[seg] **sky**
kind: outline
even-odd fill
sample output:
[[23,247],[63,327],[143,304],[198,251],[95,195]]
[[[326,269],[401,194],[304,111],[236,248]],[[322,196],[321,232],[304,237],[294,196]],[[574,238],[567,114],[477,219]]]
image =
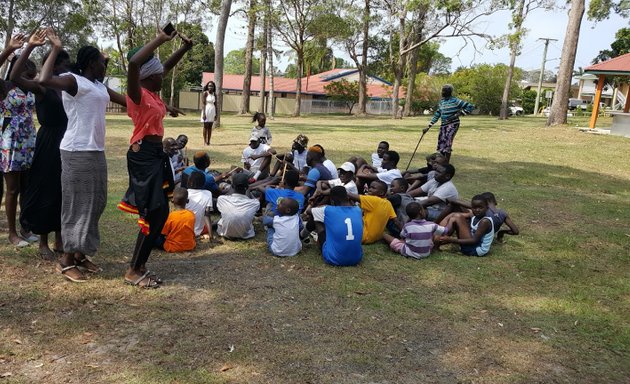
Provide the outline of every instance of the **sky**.
[[[544,42],[537,39],[546,38],[558,39],[549,43],[545,69],[557,72],[568,19],[567,8],[553,11],[535,10],[528,15],[525,25],[529,31],[524,40],[522,54],[516,58],[516,66],[526,70],[540,69],[542,61]],[[618,29],[629,26],[629,22],[614,14],[610,19],[595,23],[588,21],[585,13],[582,23],[576,59],[575,68],[589,66],[600,50],[609,49],[615,34]],[[493,64],[498,63],[509,64],[509,52],[507,48],[491,50],[484,47],[484,42],[479,41],[478,48],[481,52],[475,52],[471,45],[465,46],[463,40],[458,38],[450,38],[443,41],[439,51],[446,56],[452,58],[452,69],[463,66],[485,63]],[[226,36],[225,49],[226,54],[232,50],[243,48],[246,42],[246,24],[242,18],[234,17],[229,20]],[[507,26],[510,21],[510,12],[501,12],[493,15],[484,22],[478,25],[479,30],[492,35],[499,35],[507,32]],[[349,61],[349,57],[337,47],[333,47],[336,57],[341,57]],[[288,57],[284,57],[277,65],[282,71],[289,62]],[[210,40],[215,41],[216,30],[212,29],[208,33]],[[280,49],[285,49],[278,40],[273,45]]]

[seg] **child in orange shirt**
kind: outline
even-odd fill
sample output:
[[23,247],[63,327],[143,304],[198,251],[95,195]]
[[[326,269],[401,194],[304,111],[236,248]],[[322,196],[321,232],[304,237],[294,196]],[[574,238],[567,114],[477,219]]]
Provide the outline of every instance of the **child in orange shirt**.
[[193,250],[196,245],[194,228],[195,224],[195,215],[189,210],[185,209],[188,199],[188,191],[184,188],[179,187],[174,190],[172,200],[176,210],[170,212],[161,234],[158,238],[158,247],[162,248],[167,252],[173,253]]

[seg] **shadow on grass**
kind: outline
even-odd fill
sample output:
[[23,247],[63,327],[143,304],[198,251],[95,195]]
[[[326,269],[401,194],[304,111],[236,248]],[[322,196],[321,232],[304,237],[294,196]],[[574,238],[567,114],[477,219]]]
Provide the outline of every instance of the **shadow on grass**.
[[[108,155],[118,181],[110,182],[110,204],[101,222],[102,242],[99,258],[106,271],[82,285],[63,282],[50,264],[34,265],[34,250],[26,250],[0,261],[0,372],[12,372],[17,382],[163,383],[282,382],[342,383],[383,382],[624,382],[630,374],[628,366],[627,282],[629,180],[561,165],[526,162],[498,162],[458,155],[452,159],[458,170],[454,180],[463,197],[490,190],[521,228],[522,235],[493,246],[490,256],[481,259],[458,256],[448,249],[420,262],[401,258],[379,243],[364,247],[365,259],[357,268],[335,268],[324,265],[315,247],[308,247],[296,258],[280,259],[268,255],[259,225],[255,241],[231,242],[182,255],[153,254],[148,265],[167,281],[163,288],[148,292],[124,285],[121,278],[135,240],[136,226],[131,216],[116,211],[113,203],[127,185],[124,158],[128,143],[115,137]],[[3,245],[3,254],[16,254]]]

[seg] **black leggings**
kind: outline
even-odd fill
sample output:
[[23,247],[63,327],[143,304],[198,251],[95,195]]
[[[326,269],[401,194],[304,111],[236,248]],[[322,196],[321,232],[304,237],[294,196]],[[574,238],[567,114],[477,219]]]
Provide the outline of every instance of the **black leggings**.
[[144,235],[141,230],[138,235],[132,259],[130,263],[130,267],[135,270],[137,270],[146,263],[149,257],[151,250],[155,246],[157,237],[160,235],[169,214],[169,206],[166,200],[165,203],[159,208],[150,212],[145,219],[150,224],[150,231],[148,235]]

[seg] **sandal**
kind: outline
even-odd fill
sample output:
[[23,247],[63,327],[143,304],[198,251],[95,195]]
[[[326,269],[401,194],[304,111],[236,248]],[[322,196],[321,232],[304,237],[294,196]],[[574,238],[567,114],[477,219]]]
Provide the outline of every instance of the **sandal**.
[[[57,264],[56,270],[62,274],[65,278],[73,282],[78,283],[82,283],[87,281],[87,280],[83,274],[78,268],[77,265],[64,266],[60,264]],[[79,275],[78,277],[74,277],[67,273],[70,271],[76,268]]]
[[39,241],[39,236],[38,236],[31,233],[27,236],[24,234],[20,234],[20,237],[24,240],[30,243],[33,243]]
[[30,243],[25,240],[21,239],[22,240],[19,240],[17,244],[15,244],[11,242],[10,243],[18,249],[23,248],[30,246]]
[[125,277],[125,283],[131,285],[136,286],[140,288],[147,289],[152,289],[159,288],[160,286],[154,278],[150,276],[149,272],[147,271],[140,277],[135,280],[129,280]]
[[86,256],[84,256],[81,260],[77,261],[76,264],[77,268],[83,272],[96,273],[101,272],[103,268],[101,268],[95,264]]
[[157,284],[162,284],[163,282],[163,280],[157,276],[155,272],[148,270],[144,273],[148,273],[148,276],[152,278]]

